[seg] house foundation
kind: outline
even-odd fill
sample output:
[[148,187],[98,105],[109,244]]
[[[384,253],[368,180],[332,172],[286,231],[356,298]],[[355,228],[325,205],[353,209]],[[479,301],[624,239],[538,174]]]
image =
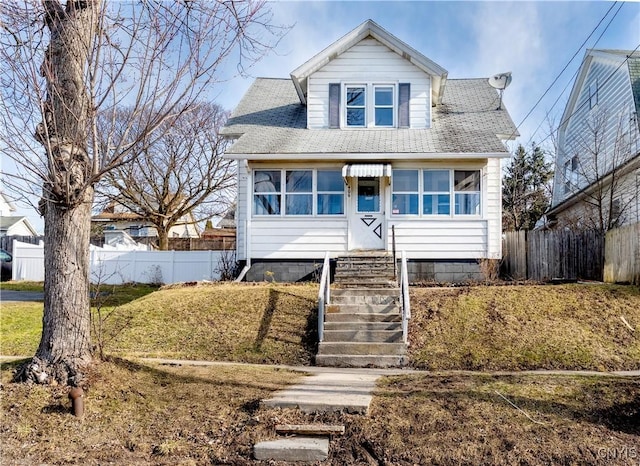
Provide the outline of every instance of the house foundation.
[[[485,278],[477,261],[473,260],[409,260],[407,265],[410,283],[423,281],[445,283],[460,283],[481,281]],[[322,270],[322,260],[284,260],[254,259],[245,279],[249,282],[271,281],[285,283],[319,281]],[[335,276],[336,262],[331,260],[331,277]]]

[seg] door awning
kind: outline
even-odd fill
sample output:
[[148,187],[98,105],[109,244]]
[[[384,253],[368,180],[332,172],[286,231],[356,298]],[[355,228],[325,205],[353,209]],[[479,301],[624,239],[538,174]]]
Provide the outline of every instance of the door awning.
[[392,169],[391,164],[348,164],[343,166],[342,173],[343,178],[352,177],[391,177]]

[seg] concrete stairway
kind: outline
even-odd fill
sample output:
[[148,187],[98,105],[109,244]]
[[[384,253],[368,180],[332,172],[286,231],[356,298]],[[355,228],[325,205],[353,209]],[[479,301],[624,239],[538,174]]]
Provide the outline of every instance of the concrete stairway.
[[364,287],[374,287],[378,288],[389,287],[393,288],[397,287],[394,271],[393,256],[383,252],[375,252],[373,253],[357,253],[352,255],[340,257],[337,261],[334,283],[339,286],[345,288],[353,287],[357,288]]
[[406,364],[406,345],[403,341],[400,299],[400,291],[393,277],[393,260],[391,256],[381,255],[363,255],[340,258],[337,263],[335,285],[340,287],[331,289],[331,302],[325,309],[324,339],[319,345],[316,364],[321,366],[344,367],[397,367]]

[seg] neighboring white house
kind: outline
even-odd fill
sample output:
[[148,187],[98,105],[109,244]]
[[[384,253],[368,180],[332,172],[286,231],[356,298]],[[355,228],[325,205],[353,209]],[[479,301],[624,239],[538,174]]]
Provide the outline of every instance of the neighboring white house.
[[[92,223],[102,227],[104,231],[116,230],[120,230],[125,232],[132,237],[158,237],[157,229],[153,225],[153,224],[140,215],[132,212],[127,207],[115,202],[111,202],[103,211],[92,217]],[[184,216],[177,224],[170,228],[169,233],[169,238],[196,238],[200,237],[200,230],[195,220],[192,215]]]
[[447,71],[369,19],[292,72],[289,79],[257,78],[237,107],[221,133],[234,141],[224,156],[238,161],[237,258],[252,265],[246,279],[262,279],[263,275],[251,271],[267,267],[278,280],[293,281],[305,276],[329,251],[333,258],[362,250],[392,251],[394,235],[397,250],[408,253],[413,278],[438,278],[438,271],[477,272],[479,259],[501,259],[501,184],[500,159],[510,156],[502,141],[518,135],[508,112],[499,105],[499,94],[485,79],[449,79]]
[[25,216],[18,216],[12,215],[17,209],[8,197],[0,191],[0,236],[37,236],[38,234],[35,228],[31,224]]
[[640,221],[640,128],[638,118],[640,107],[640,53],[621,50],[587,50],[564,112],[558,132],[558,143],[552,205],[547,215],[547,221],[553,226],[561,227],[568,226],[603,229],[634,223]]

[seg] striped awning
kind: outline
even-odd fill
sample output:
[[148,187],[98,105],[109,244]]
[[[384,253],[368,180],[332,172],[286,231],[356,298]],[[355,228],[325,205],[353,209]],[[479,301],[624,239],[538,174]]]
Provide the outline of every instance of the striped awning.
[[391,177],[392,170],[391,164],[348,164],[343,166],[342,173],[343,178],[352,177]]

